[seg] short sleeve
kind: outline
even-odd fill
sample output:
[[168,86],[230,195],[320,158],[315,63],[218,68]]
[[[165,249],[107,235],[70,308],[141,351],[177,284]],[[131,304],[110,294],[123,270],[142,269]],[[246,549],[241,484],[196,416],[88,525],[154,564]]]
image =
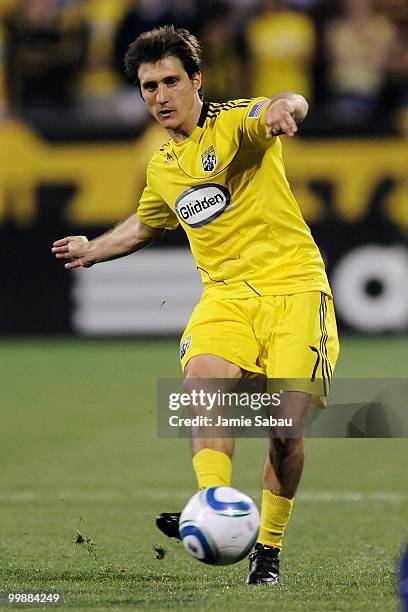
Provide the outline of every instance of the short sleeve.
[[274,139],[266,139],[266,134],[265,113],[269,105],[270,99],[268,98],[261,97],[253,100],[253,101],[245,111],[245,114],[243,118],[243,131],[247,136],[251,143],[266,149],[274,142]]
[[171,209],[149,185],[146,185],[142,194],[137,211],[137,216],[141,222],[150,227],[161,229],[172,230],[176,229],[179,223],[177,216]]

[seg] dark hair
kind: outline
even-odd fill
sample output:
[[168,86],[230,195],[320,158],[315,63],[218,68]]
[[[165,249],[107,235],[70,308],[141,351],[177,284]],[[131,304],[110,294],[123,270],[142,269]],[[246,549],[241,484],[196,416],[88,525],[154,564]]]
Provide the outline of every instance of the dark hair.
[[172,25],[158,28],[142,33],[129,47],[125,57],[125,71],[128,77],[140,87],[140,82],[138,76],[138,71],[141,64],[146,63],[154,63],[168,56],[174,56],[178,58],[182,64],[191,81],[201,68],[201,49],[199,41],[187,29],[176,28]]

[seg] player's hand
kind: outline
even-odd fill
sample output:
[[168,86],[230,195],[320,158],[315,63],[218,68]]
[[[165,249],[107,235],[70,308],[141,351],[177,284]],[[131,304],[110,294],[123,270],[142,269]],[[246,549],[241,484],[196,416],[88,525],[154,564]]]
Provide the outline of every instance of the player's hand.
[[68,260],[64,267],[67,269],[71,269],[79,267],[83,267],[87,268],[92,266],[94,262],[90,260],[88,250],[89,252],[89,240],[84,236],[69,236],[54,242],[51,250],[57,259]]
[[294,136],[298,132],[298,127],[293,116],[296,111],[296,107],[295,103],[286,99],[280,99],[271,103],[265,114],[265,122],[267,126],[266,138],[270,139],[280,134],[285,134],[290,137]]

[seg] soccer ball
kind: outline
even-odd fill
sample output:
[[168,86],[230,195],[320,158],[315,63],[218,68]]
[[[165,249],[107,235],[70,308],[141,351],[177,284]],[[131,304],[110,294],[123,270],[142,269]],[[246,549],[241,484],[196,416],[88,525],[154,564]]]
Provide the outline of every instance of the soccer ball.
[[260,518],[258,510],[252,499],[243,493],[231,487],[220,486],[208,488],[197,493],[190,499],[181,514],[179,524],[180,537],[186,550],[196,559],[207,564],[216,565],[226,565],[238,562],[248,554],[256,541],[259,529]]

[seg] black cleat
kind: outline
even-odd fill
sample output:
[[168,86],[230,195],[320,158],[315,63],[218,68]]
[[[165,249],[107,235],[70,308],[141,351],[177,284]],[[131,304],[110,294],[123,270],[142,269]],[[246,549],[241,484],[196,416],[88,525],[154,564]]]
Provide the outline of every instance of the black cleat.
[[249,570],[249,574],[246,580],[246,584],[250,585],[255,584],[277,584],[279,581],[279,557],[280,549],[258,543],[257,543],[253,551],[249,556],[250,565]]
[[166,536],[178,539],[180,539],[179,526],[179,521],[181,513],[179,512],[171,513],[167,513],[166,512],[159,514],[156,518],[156,525]]

